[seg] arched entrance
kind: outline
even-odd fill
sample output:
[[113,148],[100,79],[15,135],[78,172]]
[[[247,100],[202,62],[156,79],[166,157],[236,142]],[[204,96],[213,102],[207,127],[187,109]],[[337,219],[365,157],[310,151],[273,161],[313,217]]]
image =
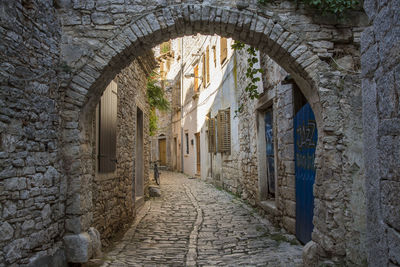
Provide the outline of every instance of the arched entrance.
[[[351,190],[346,188],[345,184],[352,185],[351,179],[346,181],[341,159],[346,152],[338,145],[345,134],[351,141],[351,133],[342,133],[344,125],[336,118],[342,115],[338,110],[341,86],[340,79],[347,76],[322,60],[309,43],[316,40],[306,29],[309,20],[305,20],[306,27],[296,28],[279,16],[279,10],[256,12],[254,3],[247,7],[230,3],[225,5],[191,4],[185,3],[167,6],[146,7],[146,12],[140,12],[137,6],[130,7],[137,12],[126,12],[125,23],[111,25],[108,29],[104,25],[115,19],[109,14],[91,13],[92,25],[80,29],[73,25],[64,25],[65,40],[82,38],[82,33],[97,32],[102,36],[90,38],[97,43],[76,61],[73,77],[65,92],[65,99],[69,104],[64,106],[64,111],[75,111],[73,119],[78,125],[75,141],[64,144],[65,151],[78,148],[82,159],[89,153],[87,130],[95,107],[105,87],[115,75],[135,58],[151,47],[175,37],[197,33],[210,34],[217,34],[250,44],[266,53],[288,72],[290,73],[312,107],[318,127],[319,139],[316,155],[316,185],[314,189],[315,198],[313,239],[316,243],[318,256],[335,255],[343,258],[347,250],[346,236],[351,236],[353,231],[362,232],[362,228],[358,229],[353,223],[352,206],[342,201],[343,197],[348,198]],[[86,231],[91,224],[90,213],[90,182],[85,177],[91,176],[90,169],[76,163],[66,173],[70,184],[82,185],[81,190],[68,190],[68,197],[75,210],[67,209],[68,218],[87,218],[84,220],[77,220],[81,223],[80,232]],[[67,234],[80,234],[72,229],[67,229]],[[70,134],[70,129],[65,129],[65,134]],[[64,10],[66,18],[70,10]],[[359,213],[358,220],[364,216]]]

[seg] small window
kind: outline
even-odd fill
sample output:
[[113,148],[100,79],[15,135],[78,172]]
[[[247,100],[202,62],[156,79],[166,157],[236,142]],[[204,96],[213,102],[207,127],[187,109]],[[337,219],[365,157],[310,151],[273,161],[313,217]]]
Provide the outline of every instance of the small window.
[[216,46],[214,46],[212,47],[213,53],[214,66],[216,69],[217,63],[217,59],[216,50]]
[[174,102],[173,104],[176,109],[176,111],[178,111],[180,110],[181,100],[181,81],[179,80],[177,80],[174,87],[174,93],[173,91],[174,97]]
[[185,133],[186,145],[186,154],[189,154],[189,137],[188,133]]
[[203,86],[206,88],[210,81],[209,64],[209,46],[207,46],[205,54],[203,54],[202,65],[203,63],[203,74],[202,72],[203,78]]
[[220,152],[225,152],[230,153],[231,151],[231,138],[230,117],[230,108],[227,108],[229,109],[219,111],[217,117],[217,147],[217,151]]
[[221,64],[223,64],[227,58],[227,39],[222,37],[221,36],[220,43],[220,60]]
[[99,125],[98,159],[98,171],[101,173],[106,173],[115,171],[116,167],[116,138],[117,116],[117,84],[112,81],[108,86],[104,92],[100,100],[99,107],[99,120],[98,127]]

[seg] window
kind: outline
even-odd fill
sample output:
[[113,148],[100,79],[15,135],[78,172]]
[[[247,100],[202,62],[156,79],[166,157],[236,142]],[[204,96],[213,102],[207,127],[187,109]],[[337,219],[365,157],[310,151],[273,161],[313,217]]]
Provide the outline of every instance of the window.
[[189,154],[189,138],[188,133],[185,133],[186,145],[186,154]]
[[194,68],[194,92],[197,93],[198,93],[199,89],[199,81],[198,76],[199,72],[198,70],[198,66],[197,64]]
[[98,171],[102,173],[112,172],[115,171],[116,165],[116,140],[117,106],[117,84],[112,81],[108,86],[104,92],[100,100],[99,107],[99,124],[98,160]]
[[227,108],[229,109],[219,111],[217,117],[217,151],[220,152],[226,152],[230,153],[231,151],[231,139],[230,118],[230,108]]
[[216,46],[215,45],[212,47],[213,53],[214,66],[216,69],[217,63],[216,48]]
[[268,175],[267,174],[268,186],[268,193],[273,196],[274,196],[275,192],[275,170],[274,166],[275,162],[274,155],[274,146],[273,125],[273,113],[272,108],[271,108],[266,111],[264,119],[265,123],[265,127],[266,147],[267,167],[267,171]]
[[181,81],[178,79],[175,83],[174,88],[174,90],[173,95],[174,93],[173,101],[174,101],[173,105],[177,112],[178,111],[180,110],[181,100]]
[[203,52],[202,59],[202,82],[204,89],[206,86],[206,56]]
[[221,36],[220,43],[220,61],[222,65],[225,61],[227,57],[227,39],[222,37]]
[[202,73],[203,85],[206,88],[210,81],[209,64],[209,46],[207,46],[205,54],[203,54],[202,59],[203,69]]
[[216,121],[215,123],[215,118],[211,118],[211,115],[209,115],[208,126],[208,150],[210,153],[213,152],[215,153],[216,151],[216,138],[215,133],[216,129],[215,127]]

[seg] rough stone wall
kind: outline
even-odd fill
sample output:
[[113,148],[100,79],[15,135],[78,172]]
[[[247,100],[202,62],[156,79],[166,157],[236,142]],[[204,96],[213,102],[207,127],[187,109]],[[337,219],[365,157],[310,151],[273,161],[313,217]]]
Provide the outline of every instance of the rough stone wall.
[[366,0],[364,6],[366,12],[370,19],[371,26],[362,33],[361,49],[362,57],[361,61],[362,65],[363,114],[364,140],[364,149],[366,172],[366,183],[368,215],[368,265],[373,266],[400,266],[400,174],[399,170],[400,154],[400,63],[400,2],[395,0],[384,1]]
[[[346,247],[354,232],[347,230],[358,224],[358,219],[363,217],[359,214],[353,213],[354,205],[363,194],[352,194],[353,191],[362,192],[362,169],[352,164],[343,164],[342,159],[355,161],[350,150],[343,150],[342,143],[357,144],[360,134],[354,136],[343,130],[342,120],[349,126],[356,116],[350,117],[339,109],[344,107],[351,112],[352,106],[342,101],[341,84],[348,76],[321,61],[331,55],[356,52],[363,23],[363,14],[355,12],[350,21],[339,22],[325,18],[319,19],[321,13],[309,11],[288,2],[281,1],[272,3],[263,9],[255,0],[240,7],[233,1],[205,1],[206,5],[202,7],[202,1],[194,1],[189,4],[177,4],[173,1],[152,2],[144,1],[55,1],[60,8],[63,26],[63,36],[52,45],[43,45],[16,53],[12,60],[31,60],[29,66],[46,59],[44,70],[57,69],[53,62],[58,62],[58,55],[49,56],[62,38],[63,58],[66,62],[65,69],[72,71],[74,81],[64,86],[62,103],[64,107],[62,114],[63,162],[68,179],[68,199],[65,211],[67,215],[66,231],[76,234],[87,230],[92,218],[91,207],[91,150],[87,151],[85,136],[80,136],[85,129],[82,117],[92,104],[96,103],[105,85],[143,49],[142,44],[147,48],[151,44],[185,33],[190,34],[194,32],[221,33],[252,43],[268,52],[299,81],[305,86],[306,95],[317,109],[316,113],[323,122],[320,141],[317,178],[319,183],[315,185],[316,205],[316,229],[313,238],[318,243],[319,255],[329,257],[332,253],[340,260],[348,251]],[[53,34],[46,27],[38,30],[40,24],[34,24],[32,32],[39,35]],[[51,8],[46,16],[33,15],[33,21],[55,19]],[[23,16],[11,16],[9,27],[14,32],[15,22],[24,20]],[[376,22],[382,28],[378,34],[386,33],[385,14]],[[2,18],[22,10],[11,6]],[[393,53],[384,64],[389,64],[399,54]],[[43,57],[33,55],[39,51],[47,51]],[[350,179],[357,180],[359,185],[353,188]],[[38,42],[47,42],[53,38],[42,37]],[[2,40],[12,37],[13,33],[1,31],[3,35],[10,35]],[[21,39],[14,48],[24,48]],[[369,53],[379,54],[376,45]],[[28,15],[23,25],[33,22]],[[18,168],[6,163],[11,172]],[[34,6],[37,2],[23,1]],[[33,47],[38,46],[32,38],[31,42]],[[36,13],[47,8],[36,8]],[[353,91],[350,86],[344,92]],[[33,102],[26,107],[35,107]],[[24,131],[17,130],[16,136]],[[4,58],[11,59],[8,53]],[[388,3],[383,1],[382,8]],[[12,43],[4,47],[13,47]],[[356,145],[352,151],[358,151]],[[245,170],[251,172],[251,166]],[[131,21],[132,17],[140,20]],[[362,211],[364,207],[356,209]]]
[[[117,84],[118,99],[117,104],[117,159],[116,172],[108,174],[100,174],[94,169],[95,175],[93,181],[93,225],[100,233],[103,246],[107,246],[111,238],[117,233],[125,229],[132,221],[135,215],[134,188],[136,141],[136,130],[137,110],[138,106],[143,112],[144,152],[144,184],[145,192],[148,185],[149,169],[149,154],[148,117],[148,108],[146,90],[147,74],[140,64],[138,60],[134,60],[129,66],[125,68],[116,76],[114,80]],[[97,154],[93,153],[93,160],[97,160]],[[94,137],[94,141],[93,145],[96,145]]]
[[[248,83],[248,80],[245,74],[248,66],[247,59],[250,56],[243,50],[240,51],[237,51],[237,74],[238,72],[237,82],[240,94],[239,103],[244,105],[244,110],[239,116],[239,142],[240,146],[239,163],[241,170],[239,178],[239,182],[242,186],[241,197],[253,205],[255,205],[257,200],[259,199],[258,180],[257,157],[257,131],[256,108],[257,100],[250,100],[244,90]],[[259,88],[260,94],[262,90],[262,84]]]
[[296,85],[290,84],[282,84],[275,87],[276,91],[276,101],[274,101],[274,109],[276,122],[274,123],[276,128],[277,156],[276,161],[277,159],[277,207],[282,217],[281,220],[283,226],[291,233],[295,233],[296,206],[295,181],[294,143],[293,125],[294,121],[293,88]]
[[[1,1],[0,6],[0,172],[0,266],[14,266],[26,264],[57,254],[58,259],[63,259],[63,254],[56,251],[60,248],[64,229],[65,198],[66,188],[59,154],[60,148],[59,86],[62,69],[59,48],[61,37],[61,28],[52,1],[15,1]],[[47,262],[54,266],[58,265],[57,260]]]

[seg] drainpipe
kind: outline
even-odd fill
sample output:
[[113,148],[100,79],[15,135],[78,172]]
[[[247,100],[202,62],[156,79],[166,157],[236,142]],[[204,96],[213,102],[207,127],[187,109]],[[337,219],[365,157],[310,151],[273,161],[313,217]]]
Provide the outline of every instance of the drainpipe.
[[183,139],[184,141],[183,134],[183,76],[184,78],[183,73],[183,38],[185,37],[181,37],[181,67],[180,71],[181,75],[181,88],[180,92],[181,106],[180,118],[181,132],[181,170],[183,174],[184,172],[184,159],[183,150],[184,152],[183,146],[184,148]]

